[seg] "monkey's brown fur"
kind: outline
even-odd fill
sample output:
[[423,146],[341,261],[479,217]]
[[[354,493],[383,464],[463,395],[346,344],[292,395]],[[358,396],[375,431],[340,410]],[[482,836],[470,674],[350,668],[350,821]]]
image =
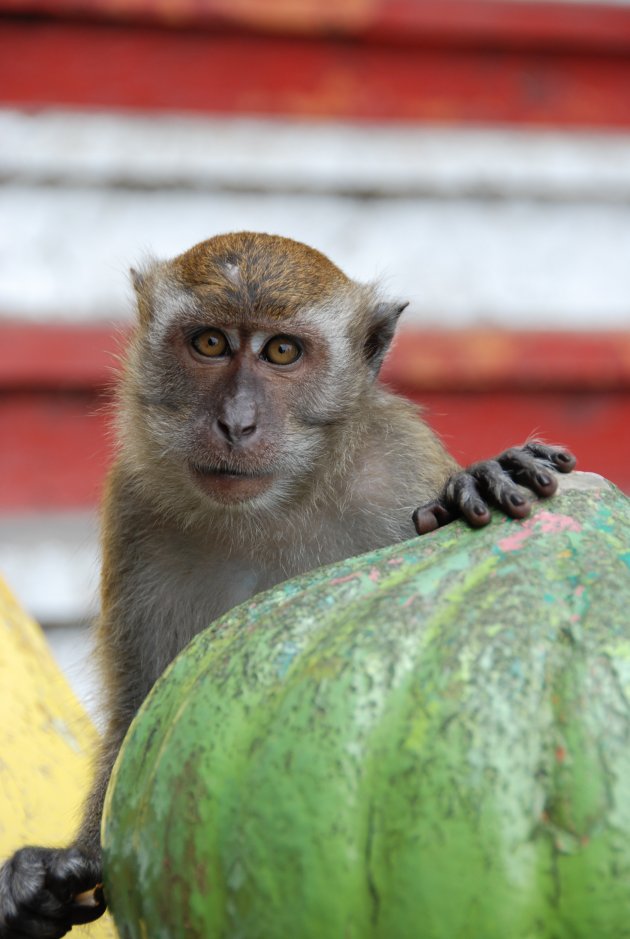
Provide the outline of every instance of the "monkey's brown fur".
[[[352,284],[349,278],[323,254],[301,243],[278,236],[261,236],[255,233],[243,232],[230,235],[217,236],[193,247],[171,263],[171,272],[183,286],[211,291],[250,316],[263,311],[272,318],[287,318],[304,309],[306,297],[311,304],[317,304]],[[226,268],[238,265],[241,275],[239,288],[235,289],[232,281],[226,278]]]

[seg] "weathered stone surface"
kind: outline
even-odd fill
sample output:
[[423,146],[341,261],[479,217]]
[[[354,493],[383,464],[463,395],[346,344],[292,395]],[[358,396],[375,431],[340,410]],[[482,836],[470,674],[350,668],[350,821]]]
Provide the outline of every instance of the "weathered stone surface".
[[129,733],[109,792],[104,831],[107,894],[122,938],[248,939],[622,939],[630,935],[630,501],[601,478],[577,474],[523,523],[496,518],[488,528],[472,532],[459,523],[428,536],[319,570],[278,587],[229,613],[193,642],[159,682]]

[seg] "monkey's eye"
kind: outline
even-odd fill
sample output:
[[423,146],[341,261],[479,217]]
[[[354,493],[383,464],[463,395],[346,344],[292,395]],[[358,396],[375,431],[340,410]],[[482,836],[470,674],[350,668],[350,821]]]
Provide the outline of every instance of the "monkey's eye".
[[278,336],[271,339],[265,346],[262,352],[262,357],[276,365],[290,365],[299,359],[302,353],[302,349],[295,340],[284,336]]
[[197,352],[206,357],[220,357],[224,355],[228,352],[229,348],[227,340],[224,334],[220,331],[216,329],[207,329],[192,338],[192,344]]

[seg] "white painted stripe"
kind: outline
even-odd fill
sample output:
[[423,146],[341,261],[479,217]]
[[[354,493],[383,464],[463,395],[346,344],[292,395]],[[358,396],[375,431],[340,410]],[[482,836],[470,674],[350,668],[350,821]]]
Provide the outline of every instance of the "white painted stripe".
[[322,196],[257,194],[157,193],[0,186],[0,314],[32,320],[124,319],[131,314],[131,294],[125,270],[150,249],[161,257],[171,256],[216,232],[244,229],[268,231],[303,240],[324,251],[350,275],[361,280],[383,279],[387,292],[412,302],[402,319],[407,324],[458,326],[484,323],[524,328],[623,328],[630,323],[630,206],[582,204],[554,205],[516,201],[489,203],[479,200],[357,200]]
[[387,195],[434,195],[442,197],[520,197],[557,200],[630,200],[630,134],[619,134],[434,127],[387,124],[362,124],[169,116],[131,116],[122,114],[57,111],[29,113],[0,109],[0,177],[6,181],[55,182],[114,187],[220,189]]
[[39,320],[123,320],[132,314],[126,271],[149,251],[167,258],[218,232],[245,229],[275,232],[302,240],[324,251],[352,277],[362,280],[383,279],[388,292],[412,302],[402,321],[410,325],[464,326],[485,324],[521,328],[625,328],[630,322],[630,136],[309,124],[44,112],[33,116],[0,111],[0,258],[0,316]]
[[100,555],[98,546],[96,513],[80,512],[38,512],[33,514],[21,513],[0,516],[0,573],[26,610],[43,625],[56,627],[79,622],[87,623],[94,615],[97,608]]

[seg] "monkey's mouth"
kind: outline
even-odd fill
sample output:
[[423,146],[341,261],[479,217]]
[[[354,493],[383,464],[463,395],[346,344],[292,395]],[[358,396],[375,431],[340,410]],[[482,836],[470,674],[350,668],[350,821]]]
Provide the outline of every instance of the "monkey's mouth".
[[254,470],[244,470],[238,467],[230,466],[210,466],[191,462],[191,469],[193,478],[199,487],[207,494],[216,498],[221,502],[240,502],[249,500],[263,493],[271,484],[274,476],[269,472]]
[[229,477],[243,479],[251,479],[267,477],[269,473],[254,471],[246,471],[236,467],[216,466],[210,466],[194,463],[192,465],[193,471],[207,477]]

